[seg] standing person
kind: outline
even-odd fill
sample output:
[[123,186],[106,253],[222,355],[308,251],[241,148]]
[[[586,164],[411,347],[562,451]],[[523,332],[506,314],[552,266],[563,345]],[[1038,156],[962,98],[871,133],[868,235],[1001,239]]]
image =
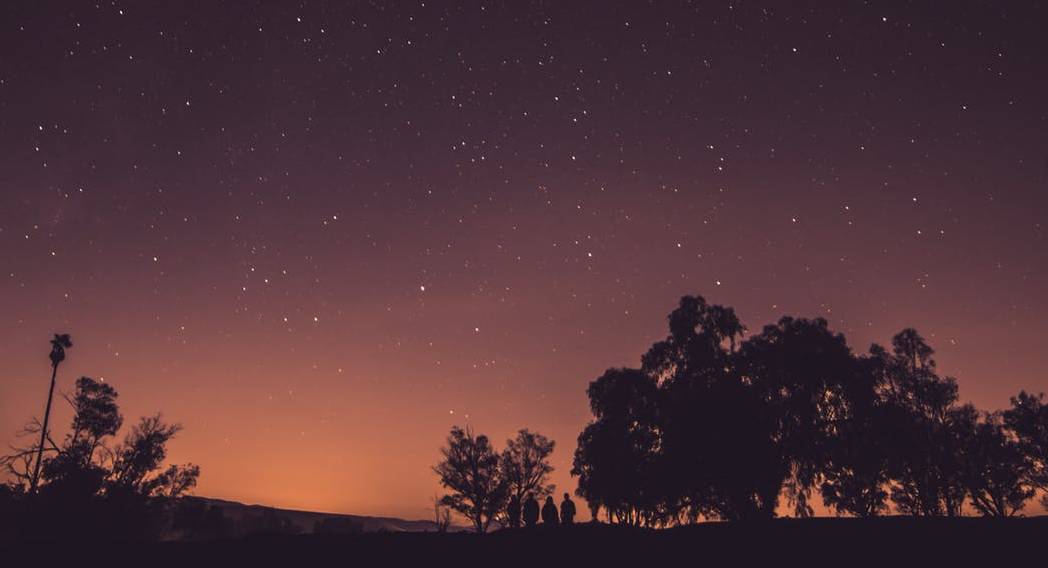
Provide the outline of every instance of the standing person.
[[510,528],[519,528],[521,519],[521,505],[519,497],[517,495],[513,495],[510,499],[507,509],[508,524]]
[[533,526],[537,523],[539,516],[539,505],[536,499],[530,494],[523,505],[523,519],[525,526],[529,527]]
[[544,525],[553,526],[559,524],[558,512],[557,507],[552,497],[553,496],[547,496],[545,503],[542,509],[542,517]]
[[573,524],[574,517],[576,513],[576,508],[574,503],[570,498],[568,493],[564,493],[564,499],[560,506],[560,519],[562,524],[567,525]]

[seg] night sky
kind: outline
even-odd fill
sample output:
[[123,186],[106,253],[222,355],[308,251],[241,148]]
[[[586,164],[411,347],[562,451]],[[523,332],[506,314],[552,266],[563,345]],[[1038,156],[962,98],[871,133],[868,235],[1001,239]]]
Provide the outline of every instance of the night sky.
[[[0,442],[8,443],[27,418],[42,414],[48,387],[51,332],[71,332],[75,344],[59,372],[59,390],[70,393],[76,376],[87,375],[113,383],[128,421],[158,410],[184,426],[169,457],[203,467],[197,494],[295,508],[427,518],[439,483],[430,469],[452,424],[470,425],[502,444],[517,428],[530,427],[555,439],[558,492],[576,487],[568,474],[576,436],[590,417],[584,388],[607,367],[639,364],[639,356],[666,333],[665,317],[685,293],[734,307],[751,332],[785,314],[824,317],[860,352],[911,325],[937,348],[940,370],[959,379],[962,400],[995,410],[1021,389],[1048,391],[1043,342],[1048,335],[1048,244],[1044,223],[1048,195],[1048,8],[1039,2],[934,2],[704,3],[656,2],[404,2],[389,3],[5,2],[0,9]],[[54,420],[62,433],[70,413],[62,402]]]

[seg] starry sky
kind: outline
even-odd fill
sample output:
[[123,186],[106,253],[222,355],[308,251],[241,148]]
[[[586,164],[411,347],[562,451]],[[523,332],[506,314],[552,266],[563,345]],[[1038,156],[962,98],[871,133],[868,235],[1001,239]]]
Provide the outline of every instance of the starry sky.
[[[470,425],[498,442],[527,426],[557,440],[554,481],[565,491],[576,487],[568,473],[576,436],[589,418],[585,386],[608,366],[637,365],[646,347],[666,334],[665,317],[684,293],[733,306],[752,332],[786,314],[826,317],[857,352],[915,325],[937,350],[941,370],[960,381],[961,397],[987,409],[1001,408],[1020,389],[1048,391],[1048,366],[1040,350],[1048,331],[1048,249],[1044,223],[1048,194],[1048,37],[1042,28],[1048,9],[1039,2],[561,2],[5,2],[0,9],[0,438],[6,443],[30,416],[42,414],[47,388],[50,333],[71,332],[75,344],[59,373],[59,390],[68,393],[79,374],[102,378],[117,387],[128,419],[158,411],[185,426],[169,457],[203,466],[197,494],[295,508],[426,519],[439,486],[430,468],[451,425]],[[70,412],[59,405],[55,420],[64,427]]]

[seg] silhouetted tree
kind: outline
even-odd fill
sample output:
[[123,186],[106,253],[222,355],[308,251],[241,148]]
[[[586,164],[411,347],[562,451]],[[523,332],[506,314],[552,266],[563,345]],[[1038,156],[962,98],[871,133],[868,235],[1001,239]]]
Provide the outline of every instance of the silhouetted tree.
[[634,524],[657,525],[709,517],[733,520],[773,518],[783,493],[797,516],[812,515],[811,492],[818,489],[825,503],[839,513],[870,517],[888,510],[888,499],[905,515],[954,516],[962,514],[968,500],[983,514],[1010,515],[1020,510],[1033,488],[1048,486],[1048,413],[1041,399],[1022,393],[1002,418],[981,418],[974,406],[959,404],[956,380],[937,375],[932,349],[915,330],[905,329],[893,338],[891,352],[874,344],[867,356],[855,357],[842,335],[831,331],[826,320],[784,317],[743,341],[744,328],[730,308],[709,304],[700,296],[685,296],[668,318],[669,336],[653,345],[642,358],[642,369],[612,369],[591,383],[587,391],[594,419],[579,436],[571,474],[579,476],[578,495],[586,499],[592,511],[606,510],[610,521]]
[[788,463],[776,438],[776,420],[760,389],[740,373],[738,343],[745,328],[730,308],[709,304],[700,296],[685,296],[669,317],[669,336],[651,347],[642,359],[644,373],[660,380],[657,415],[660,431],[657,477],[663,492],[659,499],[665,512],[693,520],[701,516],[729,519],[767,518],[774,515],[779,491],[788,472]]
[[886,404],[890,405],[891,437],[894,441],[890,467],[892,480],[891,498],[900,511],[906,514],[925,516],[959,515],[963,504],[965,493],[958,462],[964,431],[970,429],[973,419],[969,409],[957,407],[958,393],[956,381],[950,377],[942,378],[935,371],[934,351],[914,329],[907,329],[894,336],[892,353],[887,361]]
[[160,467],[166,457],[166,443],[182,429],[181,424],[165,424],[159,414],[149,417],[144,417],[135,425],[115,452],[111,473],[108,481],[109,491],[124,491],[147,497],[177,498],[195,485],[199,474],[199,467],[192,464],[182,466],[172,465],[160,472]]
[[533,494],[539,498],[551,494],[556,487],[547,481],[554,468],[548,461],[555,447],[555,442],[538,433],[534,433],[525,428],[520,430],[514,439],[507,440],[506,446],[500,457],[501,474],[508,487],[509,495],[516,498],[519,502],[529,494]]
[[40,429],[40,439],[33,473],[30,482],[30,492],[36,492],[39,483],[45,445],[49,432],[48,428],[58,366],[65,360],[65,350],[73,346],[69,334],[55,334],[51,341],[52,349],[49,356],[52,366],[49,394],[47,400],[43,422]]
[[[1011,399],[1012,408],[1005,410],[1002,414],[1005,427],[1014,435],[1028,463],[1028,469],[1026,473],[1027,481],[1029,485],[1044,492],[1048,492],[1048,404],[1044,404],[1044,394],[1034,395],[1023,391]],[[1048,495],[1042,495],[1041,505],[1048,510]]]
[[985,516],[1013,516],[1021,511],[1026,501],[1034,495],[1035,491],[1028,483],[1031,464],[1018,441],[1014,440],[1005,428],[1001,413],[992,413],[984,416],[971,432],[961,457],[965,486],[974,508]]
[[596,419],[585,428],[579,437],[571,474],[579,477],[577,494],[591,503],[599,503],[613,520],[629,524],[641,524],[650,507],[654,491],[653,478],[658,440],[657,425],[655,421],[657,386],[653,378],[637,369],[610,369],[591,383],[588,389],[591,408]]
[[116,402],[118,393],[110,385],[82,376],[76,383],[76,394],[66,399],[74,409],[70,430],[60,447],[47,437],[52,454],[43,460],[34,499],[26,502],[27,512],[23,526],[26,536],[60,538],[88,538],[92,535],[105,535],[111,538],[144,538],[156,536],[169,517],[169,505],[194,486],[199,475],[199,468],[193,465],[161,467],[166,455],[166,444],[181,426],[163,424],[158,416],[143,419],[142,423],[131,430],[120,445],[112,447],[106,442],[120,430],[123,420]]
[[[601,504],[596,501],[587,501],[587,506],[590,512],[591,518],[591,523],[599,523],[599,517],[601,509]],[[578,492],[575,493],[578,494]]]
[[937,456],[939,469],[943,482],[943,509],[947,516],[961,516],[964,512],[965,504],[969,497],[969,486],[966,478],[967,472],[967,452],[973,444],[979,421],[979,411],[970,403],[951,408],[948,413],[946,432],[946,441]]
[[116,401],[119,393],[111,386],[86,376],[78,379],[74,396],[67,399],[74,411],[71,427],[62,445],[54,456],[45,460],[43,470],[47,485],[45,490],[52,496],[60,496],[64,499],[88,499],[103,491],[104,485],[111,472],[106,468],[113,460],[112,450],[105,443],[106,439],[115,435],[124,421]]
[[451,523],[451,510],[442,502],[441,498],[435,496],[433,500],[434,510],[434,519],[435,527],[438,533],[446,533]]
[[433,468],[440,478],[440,484],[452,492],[441,499],[444,504],[468,518],[478,533],[485,533],[493,519],[502,509],[506,501],[508,488],[499,468],[499,456],[484,435],[474,436],[471,430],[453,427],[447,441],[447,446],[441,449],[443,460]]
[[746,340],[742,345],[736,364],[744,380],[757,390],[765,408],[760,412],[768,413],[773,422],[771,436],[783,461],[782,467],[788,472],[784,481],[787,496],[797,516],[811,516],[810,495],[829,459],[829,439],[845,418],[848,406],[845,397],[851,382],[857,380],[856,362],[842,335],[829,330],[827,320],[820,318],[812,320],[782,317],[776,325],[765,326],[761,333]]
[[70,430],[60,447],[55,444],[53,455],[44,459],[41,476],[46,485],[41,489],[54,499],[62,499],[72,502],[84,502],[102,492],[108,473],[106,466],[113,456],[104,441],[119,430],[123,419],[116,404],[117,392],[110,386],[88,377],[81,377],[77,382],[74,396],[66,399],[73,408],[74,412]]
[[835,418],[826,437],[827,462],[822,470],[821,492],[824,503],[838,512],[863,517],[876,516],[887,509],[890,452],[893,441],[889,436],[887,421],[890,415],[882,401],[880,394],[885,382],[884,369],[887,355],[881,347],[874,345],[869,356],[856,359],[854,379],[844,384],[842,404],[836,409],[843,413]]

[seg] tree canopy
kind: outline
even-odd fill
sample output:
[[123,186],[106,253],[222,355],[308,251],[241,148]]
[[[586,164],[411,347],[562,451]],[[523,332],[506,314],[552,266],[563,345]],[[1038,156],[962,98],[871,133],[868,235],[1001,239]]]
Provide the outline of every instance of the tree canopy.
[[478,533],[486,532],[491,523],[504,506],[509,486],[499,467],[500,457],[485,435],[476,435],[469,429],[454,427],[447,438],[447,446],[441,449],[443,459],[433,469],[439,477],[441,485],[450,491],[440,500],[446,506],[468,518]]
[[[37,448],[18,448],[0,460],[12,481],[6,488],[14,495],[23,536],[38,538],[89,538],[94,535],[122,538],[155,538],[168,520],[171,506],[196,485],[201,470],[195,465],[165,464],[168,443],[182,427],[164,422],[159,414],[143,418],[127,432],[121,442],[112,442],[124,423],[117,401],[119,394],[112,385],[86,376],[76,380],[74,394],[66,399],[74,411],[68,432],[59,444],[47,432],[39,479],[34,478],[32,456],[37,453]],[[26,431],[35,436],[43,426],[32,421]]]
[[577,493],[614,522],[654,526],[712,518],[732,520],[771,518],[786,504],[794,516],[811,516],[813,494],[838,513],[869,517],[891,510],[915,516],[954,516],[968,511],[1003,516],[1018,514],[1037,489],[1048,489],[1048,410],[1041,397],[1020,393],[1005,412],[987,413],[960,402],[957,381],[938,373],[933,349],[915,329],[906,328],[893,337],[890,350],[875,344],[864,354],[855,354],[842,334],[832,331],[827,320],[785,317],[750,336],[732,308],[707,303],[701,296],[685,296],[667,318],[669,333],[642,356],[640,369],[610,368],[587,388],[593,419],[580,434],[571,473],[579,478]]

